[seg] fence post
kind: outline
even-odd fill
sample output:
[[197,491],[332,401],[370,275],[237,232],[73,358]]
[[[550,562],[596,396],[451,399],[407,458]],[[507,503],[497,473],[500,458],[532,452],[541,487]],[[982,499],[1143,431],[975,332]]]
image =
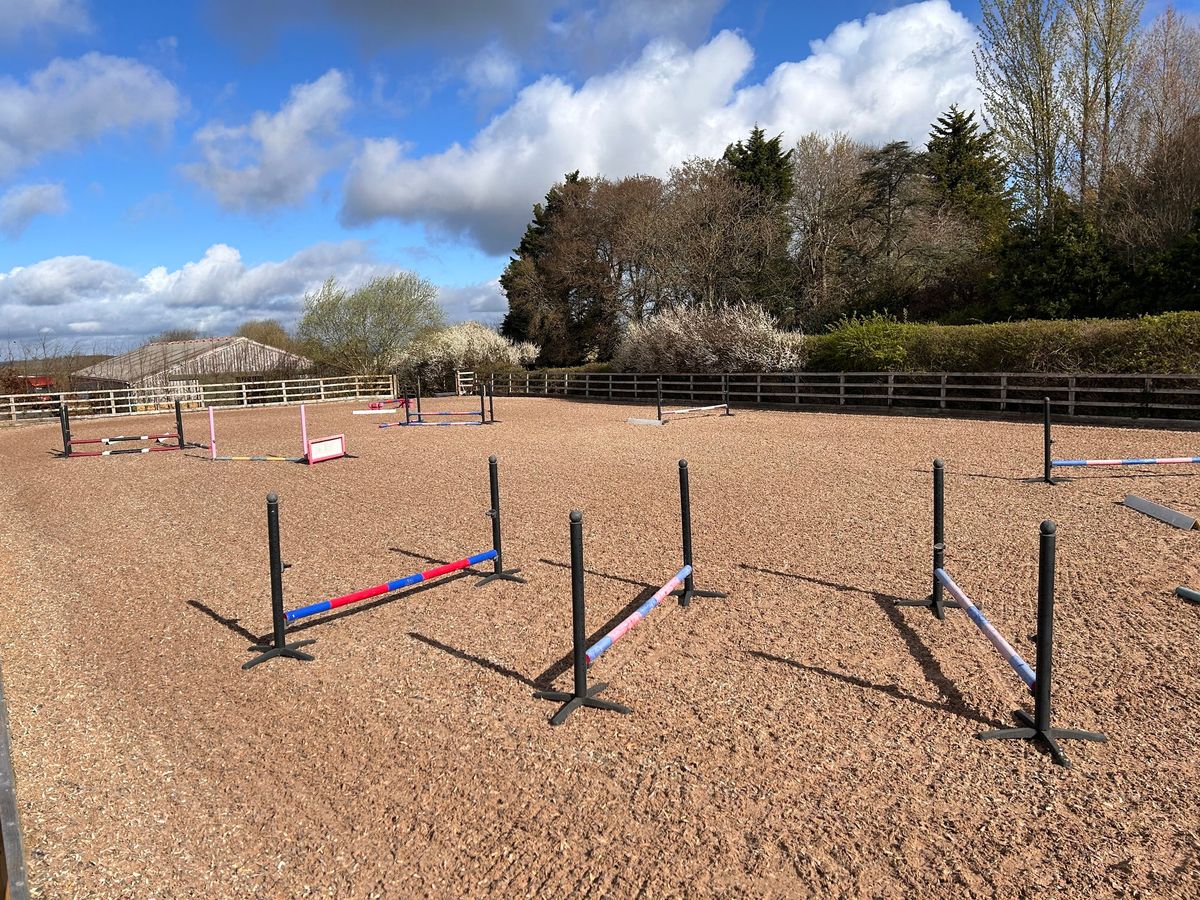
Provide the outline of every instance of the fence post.
[[946,408],[946,395],[947,375],[943,373],[940,379],[940,399],[939,406],[942,410]]
[[761,406],[762,400],[762,372],[756,374],[755,378],[756,390],[756,404]]
[[1007,406],[1007,375],[1001,375],[1000,380],[1000,411],[1005,413]]
[[893,405],[894,383],[894,373],[889,373],[887,383],[887,405],[889,408]]
[[110,390],[109,394],[110,404],[110,414],[116,416],[116,411],[115,392]]
[[845,381],[845,372],[839,374],[839,405],[845,405],[846,396],[845,391],[846,386]]
[[248,406],[247,384],[244,381],[241,385],[242,405],[244,407]]
[[286,380],[281,380],[281,391],[282,401],[284,405],[287,405],[288,401],[287,384]]
[[1068,380],[1068,416],[1075,417],[1076,390],[1076,377],[1070,376]]
[[10,417],[14,424],[18,419],[15,397],[11,395],[9,397]]

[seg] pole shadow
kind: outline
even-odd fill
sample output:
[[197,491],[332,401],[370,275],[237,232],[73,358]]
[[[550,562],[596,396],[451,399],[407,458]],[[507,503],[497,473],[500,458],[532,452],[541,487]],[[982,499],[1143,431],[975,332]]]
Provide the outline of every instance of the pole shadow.
[[[642,590],[625,606],[600,627],[595,629],[588,634],[586,644],[590,646],[627,618],[635,610],[653,596],[657,588],[645,585]],[[534,681],[539,688],[549,688],[555,679],[571,669],[573,665],[573,647],[536,677]],[[620,582],[627,580],[611,576],[602,577],[613,577]],[[570,620],[570,609],[565,619]]]
[[435,639],[414,631],[409,631],[407,636],[437,650],[444,652],[457,659],[477,665],[487,670],[514,680],[528,687],[536,689],[545,686],[515,670],[502,665],[496,662],[467,652],[443,643]]
[[247,629],[240,625],[240,620],[236,618],[227,618],[205,604],[197,600],[186,600],[187,605],[201,612],[220,624],[231,630],[236,635],[252,642],[258,641],[259,637],[253,634]]
[[799,670],[829,678],[851,686],[876,691],[894,699],[914,704],[937,712],[948,712],[990,727],[1004,727],[1005,723],[991,718],[967,708],[958,707],[951,703],[933,701],[908,693],[895,684],[879,684],[860,677],[798,662],[794,660],[757,650],[745,651],[750,655],[764,660],[789,666]]
[[[946,674],[932,652],[912,627],[905,620],[901,612],[895,605],[896,601],[904,599],[889,594],[803,575],[758,567],[742,563],[739,567],[749,570],[810,583],[842,592],[864,595],[870,598],[880,609],[901,637],[909,653],[917,663],[925,680],[940,693],[945,700],[945,704],[936,704],[933,708],[942,709],[971,720],[1000,727],[1004,724],[990,719],[970,705],[954,683]],[[862,685],[884,690],[883,686],[875,686],[868,682]],[[833,677],[841,677],[837,673],[820,671]],[[921,698],[901,698],[917,701]],[[809,668],[799,664],[795,664],[803,668]]]
[[447,564],[449,561],[433,557],[413,551],[398,547],[389,547],[387,551],[410,557],[430,564],[435,566]]
[[[584,572],[589,575],[599,577],[640,588],[648,588],[652,589],[652,594],[657,587],[646,582],[614,575],[590,569],[585,567]],[[543,564],[570,571],[570,564],[544,558],[537,560]]]

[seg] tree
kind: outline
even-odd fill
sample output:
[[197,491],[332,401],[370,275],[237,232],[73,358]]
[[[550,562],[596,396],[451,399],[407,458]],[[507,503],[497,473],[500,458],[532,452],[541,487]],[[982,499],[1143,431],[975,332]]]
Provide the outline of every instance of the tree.
[[146,343],[169,342],[196,340],[201,338],[200,332],[194,329],[186,328],[175,328],[166,330],[148,340]]
[[307,355],[331,370],[356,375],[377,374],[390,371],[395,365],[403,348],[427,330],[443,326],[443,313],[437,301],[437,287],[411,271],[399,273],[377,277],[353,291],[347,291],[331,277],[317,290],[304,296],[302,317],[296,330]]
[[247,338],[262,344],[295,353],[300,353],[298,342],[286,329],[281,323],[273,319],[249,320],[244,323],[235,331],[235,335]]
[[763,129],[755,124],[746,143],[741,141],[728,145],[723,155],[724,161],[729,164],[732,176],[738,182],[751,186],[759,191],[766,206],[773,209],[780,208],[791,199],[793,190],[791,161],[793,150],[782,151],[782,134],[768,140]]
[[1103,209],[1103,193],[1108,183],[1119,131],[1119,115],[1125,108],[1124,97],[1133,79],[1137,30],[1145,0],[1067,0],[1067,49],[1063,69],[1070,130],[1074,187],[1081,202],[1090,213]]
[[787,326],[794,325],[797,314],[794,301],[795,287],[791,282],[792,269],[788,253],[791,238],[787,205],[793,194],[792,150],[782,150],[782,134],[766,140],[764,130],[756,124],[747,140],[728,145],[722,157],[733,180],[753,190],[759,199],[760,212],[774,216],[777,234],[763,244],[756,265],[759,272],[750,283],[751,297]]
[[1003,165],[996,153],[994,137],[989,133],[980,133],[974,111],[964,114],[955,104],[932,125],[926,147],[925,168],[929,182],[932,203],[939,208],[955,212],[978,224],[985,237],[997,241],[1007,227],[1012,207],[1004,183]]
[[976,74],[985,100],[985,117],[1008,164],[1017,197],[1026,216],[1035,226],[1052,225],[1057,205],[1053,202],[1061,181],[1067,125],[1061,78],[1066,35],[1060,0],[981,0],[980,42],[975,53]]
[[847,270],[847,258],[864,254],[858,218],[862,190],[860,180],[866,148],[840,133],[827,138],[814,132],[801,137],[792,152],[794,195],[789,205],[790,224],[793,236],[793,251],[803,303],[801,317],[809,330],[840,318],[852,294],[852,283]]

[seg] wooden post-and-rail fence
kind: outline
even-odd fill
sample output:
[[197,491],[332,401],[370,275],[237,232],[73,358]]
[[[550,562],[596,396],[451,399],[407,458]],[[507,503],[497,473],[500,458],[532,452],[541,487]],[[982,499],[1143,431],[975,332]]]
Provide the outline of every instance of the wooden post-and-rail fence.
[[[903,412],[907,414],[957,415],[1039,415],[1043,398],[1049,396],[1056,419],[1200,424],[1200,376],[1150,375],[1067,375],[1024,373],[862,373],[858,372],[700,373],[676,374],[542,371],[498,374],[489,378],[497,395],[532,396],[653,406],[660,376],[665,403],[690,406],[721,402],[726,379],[732,405],[745,408]],[[398,397],[403,387],[397,375],[381,375],[330,379],[314,378],[204,385],[191,382],[154,388],[0,396],[0,424],[56,419],[60,400],[67,403],[72,418],[133,415],[169,411],[179,396],[185,409],[218,406],[259,407]]]
[[730,403],[736,408],[833,410],[964,416],[1041,414],[1044,397],[1049,397],[1056,417],[1104,421],[1140,421],[1150,424],[1200,424],[1200,376],[1150,375],[1070,375],[1023,373],[863,373],[856,372],[708,373],[672,374],[585,372],[513,372],[494,376],[496,394],[514,396],[537,396],[651,406],[655,404],[658,380],[662,379],[664,403],[687,405],[722,402],[723,380],[728,379]]

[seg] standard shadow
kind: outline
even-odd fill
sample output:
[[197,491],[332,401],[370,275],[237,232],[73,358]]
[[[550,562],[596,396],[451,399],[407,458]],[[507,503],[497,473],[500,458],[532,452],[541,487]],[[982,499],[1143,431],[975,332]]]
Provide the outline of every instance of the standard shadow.
[[544,686],[530,679],[521,673],[485,658],[471,654],[441,642],[417,632],[407,632],[409,637],[435,649],[442,651],[460,660],[472,663],[500,675],[517,681],[524,685],[535,689]]
[[[937,707],[975,721],[999,725],[970,706],[954,683],[944,672],[930,650],[917,633],[906,621],[895,604],[896,600],[906,599],[883,593],[803,575],[741,564],[741,568],[781,577],[790,578],[848,593],[854,593],[868,596],[877,605],[900,635],[913,659],[917,662],[926,681],[935,688],[945,698],[946,703]],[[836,677],[838,673],[827,673]]]
[[[588,635],[586,643],[590,646],[627,618],[635,610],[652,597],[657,589],[651,586],[644,586],[642,590],[623,608],[602,625]],[[569,650],[534,679],[538,687],[549,687],[555,679],[572,668],[573,660],[573,650]],[[570,613],[568,609],[563,617],[569,631]],[[620,581],[627,580],[613,576],[605,576]]]
[[255,642],[261,639],[242,626],[239,619],[225,617],[205,604],[197,600],[186,600],[187,604],[208,616],[218,623],[228,628],[238,636],[250,641]]

